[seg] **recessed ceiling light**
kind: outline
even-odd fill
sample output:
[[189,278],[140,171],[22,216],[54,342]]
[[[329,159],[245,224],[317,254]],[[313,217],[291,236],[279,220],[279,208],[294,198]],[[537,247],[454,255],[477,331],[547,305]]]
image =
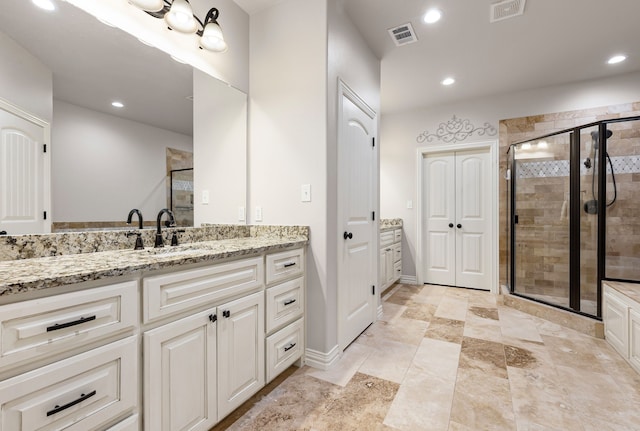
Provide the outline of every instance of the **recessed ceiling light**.
[[448,77],[441,81],[442,86],[443,85],[448,86],[453,84],[454,82],[455,84],[455,79],[451,77]]
[[541,149],[545,149],[548,148],[548,143],[545,141],[540,141],[537,145],[537,147]]
[[34,4],[42,9],[49,11],[52,11],[56,9],[55,4],[51,1],[53,0],[32,0],[33,4]]
[[124,106],[124,104],[123,103],[118,101],[114,101],[113,103],[112,101],[112,106],[118,108],[123,108]]
[[607,63],[610,64],[616,64],[624,61],[628,58],[624,55],[617,55],[610,58]]
[[440,10],[436,9],[429,9],[431,10],[427,11],[423,18],[424,22],[428,24],[432,24],[438,22],[442,17],[442,13]]

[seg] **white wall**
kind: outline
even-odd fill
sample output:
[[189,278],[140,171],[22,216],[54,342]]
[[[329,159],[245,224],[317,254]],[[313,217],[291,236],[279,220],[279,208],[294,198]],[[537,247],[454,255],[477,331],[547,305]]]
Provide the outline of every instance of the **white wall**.
[[6,35],[0,31],[0,80],[0,98],[45,121],[50,123],[52,118],[52,72],[36,58]]
[[[194,69],[194,134],[193,141],[194,163],[194,225],[199,226],[203,223],[239,223],[238,207],[246,207],[247,141],[247,96],[238,90],[228,86],[204,73]],[[209,204],[202,204],[202,193],[205,189],[209,195]]]
[[[534,90],[465,101],[428,109],[383,114],[381,125],[381,216],[387,218],[403,218],[405,234],[403,242],[403,275],[416,275],[417,213],[417,148],[432,145],[444,145],[437,140],[430,143],[418,143],[415,138],[424,131],[434,133],[440,123],[445,123],[455,115],[460,119],[469,119],[474,126],[482,126],[486,121],[498,129],[499,120],[540,114],[582,109],[640,101],[640,72],[606,79],[578,82],[567,85],[550,87]],[[499,136],[480,136],[476,134],[462,142],[475,142],[493,139],[497,140]],[[406,209],[407,200],[413,200],[413,209]]]
[[[262,207],[264,224],[307,225],[311,228],[307,260],[308,324],[308,347],[324,352],[335,340],[335,322],[328,322],[325,316],[336,300],[327,283],[327,88],[327,22],[326,0],[288,0],[251,16],[249,143],[249,192],[250,222],[255,223],[255,207]],[[303,204],[300,199],[301,184],[310,184],[312,201]]]
[[166,147],[189,151],[193,150],[191,137],[87,109],[54,99],[52,135],[52,217],[54,222],[91,221],[125,221],[130,208],[141,209],[145,220],[154,220],[159,210],[166,207]]

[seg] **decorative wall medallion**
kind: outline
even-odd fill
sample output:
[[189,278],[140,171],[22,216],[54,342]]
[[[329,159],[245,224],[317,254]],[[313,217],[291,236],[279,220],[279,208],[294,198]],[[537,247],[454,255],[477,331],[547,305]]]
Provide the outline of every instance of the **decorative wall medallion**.
[[416,137],[417,143],[430,142],[437,140],[447,143],[462,141],[470,137],[475,133],[479,136],[485,136],[483,135],[494,136],[497,134],[497,129],[486,121],[482,127],[476,127],[467,119],[459,119],[454,115],[451,120],[444,123],[441,122],[434,135],[426,131]]

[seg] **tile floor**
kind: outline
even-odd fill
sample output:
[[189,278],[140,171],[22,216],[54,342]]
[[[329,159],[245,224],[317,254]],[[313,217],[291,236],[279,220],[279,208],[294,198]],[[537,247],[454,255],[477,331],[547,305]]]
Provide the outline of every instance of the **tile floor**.
[[496,297],[484,292],[435,286],[396,285],[384,298],[382,319],[373,324],[346,350],[337,364],[327,372],[308,367],[290,369],[280,380],[269,385],[250,402],[217,426],[213,430],[339,430],[476,431],[481,430],[640,431],[640,378],[604,340],[596,339],[496,303]]

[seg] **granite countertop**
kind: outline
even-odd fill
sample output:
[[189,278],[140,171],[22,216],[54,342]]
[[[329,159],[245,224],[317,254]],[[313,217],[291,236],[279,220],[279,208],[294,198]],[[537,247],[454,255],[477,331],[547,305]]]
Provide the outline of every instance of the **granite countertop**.
[[630,298],[636,302],[640,304],[640,284],[610,281],[602,281],[613,289]]
[[27,259],[0,262],[0,296],[10,295],[82,282],[126,275],[140,274],[144,271],[150,271],[193,263],[210,262],[220,259],[256,254],[267,251],[275,251],[290,247],[306,245],[308,241],[305,237],[280,238],[264,236],[207,241],[157,249],[149,248],[142,250],[117,250],[89,253]]
[[379,231],[382,232],[398,229],[403,227],[403,223],[402,219],[381,219],[379,223]]

